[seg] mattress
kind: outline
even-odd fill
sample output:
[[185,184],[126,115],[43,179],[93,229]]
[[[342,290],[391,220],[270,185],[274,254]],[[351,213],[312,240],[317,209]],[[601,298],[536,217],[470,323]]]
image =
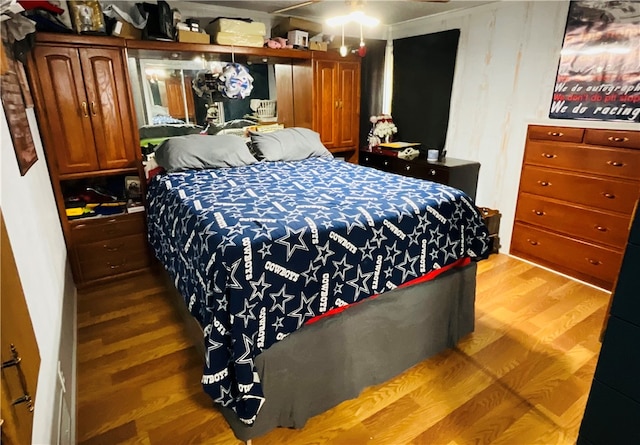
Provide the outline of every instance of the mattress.
[[313,158],[295,162],[263,162],[243,167],[171,173],[155,176],[149,185],[148,206],[149,240],[158,258],[164,265],[192,315],[198,320],[205,334],[205,365],[202,379],[203,387],[215,402],[234,411],[245,424],[252,425],[264,401],[260,379],[253,363],[257,355],[304,326],[306,322],[324,313],[361,301],[467,257],[479,258],[488,251],[489,237],[480,214],[471,199],[461,191],[444,185],[388,173],[329,158]]

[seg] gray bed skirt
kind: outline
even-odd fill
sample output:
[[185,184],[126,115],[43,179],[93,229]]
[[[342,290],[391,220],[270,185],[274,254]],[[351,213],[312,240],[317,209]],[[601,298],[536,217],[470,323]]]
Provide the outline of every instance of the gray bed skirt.
[[[375,298],[355,305],[344,312],[305,326],[260,354],[255,361],[266,400],[253,426],[244,425],[231,410],[218,406],[237,438],[244,441],[263,435],[277,427],[302,428],[308,419],[329,409],[346,400],[357,397],[364,388],[384,382],[426,359],[456,345],[461,338],[473,331],[476,278],[476,262],[464,267],[448,271],[431,281],[386,292]],[[201,344],[201,331],[198,337]]]
[[[347,400],[357,397],[364,388],[387,381],[424,360],[456,345],[461,338],[474,330],[476,282],[476,262],[464,267],[450,270],[431,281],[386,292],[373,299],[361,302],[340,313],[303,327],[257,356],[255,362],[266,400],[253,426],[244,425],[231,410],[217,405],[237,438],[246,441],[261,436],[278,427],[302,428],[309,419]],[[175,304],[185,321],[185,326],[204,360],[204,347],[201,328],[188,311],[182,299],[176,290]],[[167,285],[173,287],[170,278],[165,273]]]

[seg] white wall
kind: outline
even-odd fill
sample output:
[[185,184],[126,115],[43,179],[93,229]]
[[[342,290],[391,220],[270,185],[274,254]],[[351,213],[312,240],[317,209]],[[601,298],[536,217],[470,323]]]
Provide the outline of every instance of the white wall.
[[[75,327],[72,319],[69,325],[62,326],[64,306],[73,305],[73,312],[67,309],[67,313],[75,313],[75,289],[68,268],[66,248],[54,198],[48,170],[33,109],[26,110],[39,159],[24,176],[20,176],[19,170],[4,110],[0,106],[0,139],[1,161],[0,202],[39,349],[41,360],[34,414],[33,444],[50,444],[57,431],[57,415],[59,403],[59,389],[57,377],[57,369],[60,349],[63,371],[67,369],[67,391],[74,396],[67,402],[75,411],[75,379],[69,373],[76,373],[72,358],[75,340]],[[61,331],[65,331],[66,345],[60,345]]]
[[499,210],[502,214],[500,228],[501,252],[509,252],[527,125],[531,123],[598,128],[640,129],[638,123],[620,123],[549,119],[548,116],[564,33],[569,1],[503,1],[465,10],[412,21],[392,28],[391,34],[393,39],[426,34],[452,29],[461,29],[452,94],[449,126],[445,148],[449,157],[476,160],[481,163],[477,197],[477,204]]

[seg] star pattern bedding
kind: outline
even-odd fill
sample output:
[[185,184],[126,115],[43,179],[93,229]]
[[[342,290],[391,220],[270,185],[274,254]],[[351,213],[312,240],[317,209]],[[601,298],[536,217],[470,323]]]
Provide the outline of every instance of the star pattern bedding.
[[311,158],[294,162],[263,162],[243,167],[189,171],[159,175],[150,182],[148,194],[148,218],[149,240],[157,256],[169,273],[189,310],[203,328],[206,354],[202,385],[214,401],[234,410],[245,424],[252,424],[264,401],[260,381],[253,364],[256,355],[300,328],[309,320],[332,309],[353,303],[395,287],[465,257],[481,257],[488,249],[488,232],[473,202],[461,191],[444,185],[392,174],[330,158]]

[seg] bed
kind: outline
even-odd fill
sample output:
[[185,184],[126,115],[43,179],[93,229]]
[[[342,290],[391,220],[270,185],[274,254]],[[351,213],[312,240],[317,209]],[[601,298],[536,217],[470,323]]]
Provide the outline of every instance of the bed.
[[431,182],[395,175],[333,159],[311,130],[289,129],[274,133],[251,136],[263,159],[259,163],[240,138],[233,136],[187,136],[161,144],[156,155],[168,172],[154,176],[148,186],[148,230],[150,243],[187,309],[200,326],[200,339],[204,353],[203,387],[222,411],[238,439],[247,441],[279,426],[302,428],[307,419],[356,395],[365,387],[388,379],[428,357],[456,344],[459,339],[473,330],[473,306],[475,294],[475,262],[488,252],[489,237],[478,209],[462,191]]

